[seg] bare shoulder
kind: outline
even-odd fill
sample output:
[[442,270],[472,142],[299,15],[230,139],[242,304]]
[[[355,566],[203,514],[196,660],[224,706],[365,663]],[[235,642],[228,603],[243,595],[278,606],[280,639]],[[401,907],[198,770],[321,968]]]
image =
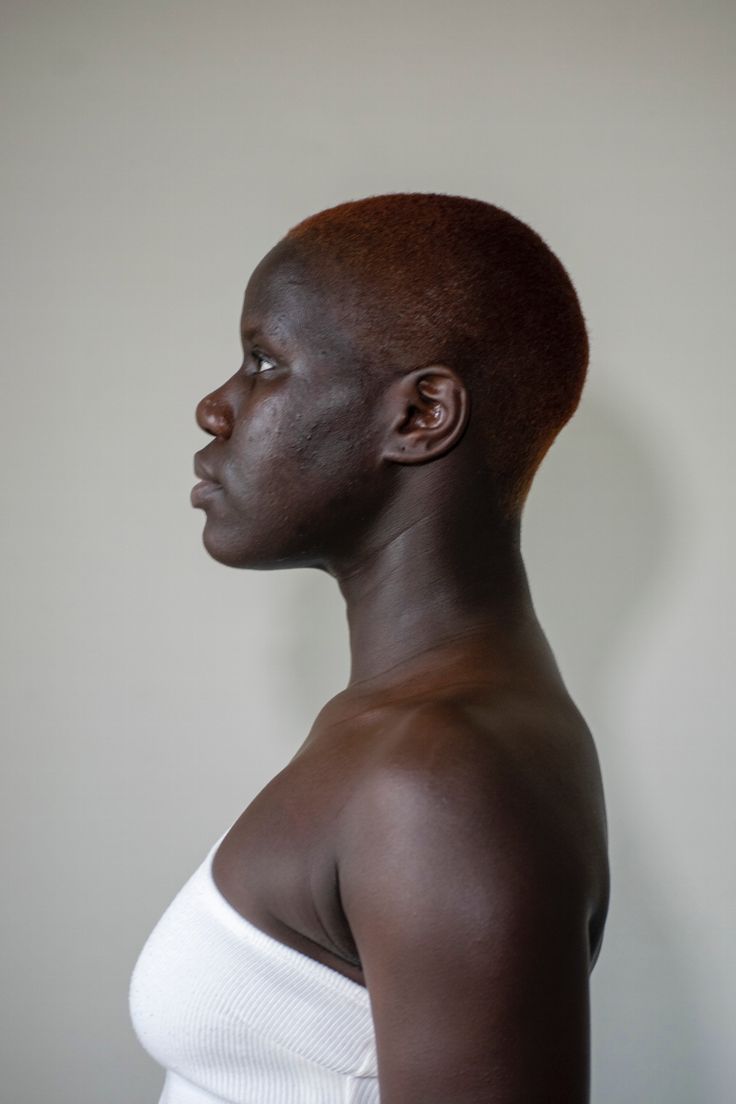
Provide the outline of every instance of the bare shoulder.
[[512,695],[491,705],[460,699],[422,702],[386,711],[382,738],[345,812],[345,825],[353,827],[354,837],[348,829],[343,842],[363,838],[366,822],[390,827],[394,843],[405,828],[405,846],[412,847],[411,825],[418,822],[424,826],[423,839],[430,830],[437,832],[449,847],[464,845],[477,853],[507,851],[516,860],[554,862],[556,878],[564,872],[586,884],[592,912],[607,900],[607,839],[604,797],[597,755],[591,733],[576,707],[567,696],[541,699]]
[[584,1102],[588,1092],[588,976],[599,945],[607,898],[605,826],[595,754],[590,735],[572,711],[532,708],[532,704],[490,710],[463,702],[425,702],[399,712],[340,815],[337,862],[341,900],[361,961],[374,1012],[383,1102],[479,1101]]

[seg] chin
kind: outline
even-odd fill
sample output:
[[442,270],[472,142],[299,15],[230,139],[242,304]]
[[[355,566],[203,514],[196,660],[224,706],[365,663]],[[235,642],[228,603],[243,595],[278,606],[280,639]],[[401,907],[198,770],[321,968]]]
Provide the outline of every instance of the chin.
[[250,550],[244,547],[242,541],[234,541],[214,532],[210,525],[206,523],[202,535],[202,542],[209,555],[216,561],[226,566],[237,568],[257,567],[259,557],[254,554],[254,550]]
[[304,553],[300,553],[293,549],[284,548],[283,543],[272,540],[247,543],[242,532],[237,535],[218,533],[215,527],[206,522],[202,536],[202,542],[209,555],[218,562],[226,566],[240,569],[271,570],[295,567],[307,566],[309,562]]

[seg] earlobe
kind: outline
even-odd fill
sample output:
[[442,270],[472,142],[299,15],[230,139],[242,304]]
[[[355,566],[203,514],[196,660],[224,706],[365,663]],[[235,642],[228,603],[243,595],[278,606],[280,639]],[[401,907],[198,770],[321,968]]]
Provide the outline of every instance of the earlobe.
[[405,464],[428,462],[450,451],[462,436],[469,420],[470,403],[468,390],[455,371],[443,365],[433,365],[407,373],[395,386],[392,402],[395,415],[386,446],[383,453],[384,459]]

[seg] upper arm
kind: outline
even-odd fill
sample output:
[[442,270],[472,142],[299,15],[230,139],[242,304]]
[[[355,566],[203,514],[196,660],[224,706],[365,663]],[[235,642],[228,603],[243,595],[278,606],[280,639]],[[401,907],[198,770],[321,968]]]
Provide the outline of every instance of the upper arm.
[[341,830],[338,863],[341,899],[361,960],[374,1016],[381,1104],[586,1104],[589,1077],[588,934],[589,909],[585,880],[556,836],[557,826],[517,782],[501,770],[498,777],[451,757],[445,762],[384,765],[365,781],[351,801]]

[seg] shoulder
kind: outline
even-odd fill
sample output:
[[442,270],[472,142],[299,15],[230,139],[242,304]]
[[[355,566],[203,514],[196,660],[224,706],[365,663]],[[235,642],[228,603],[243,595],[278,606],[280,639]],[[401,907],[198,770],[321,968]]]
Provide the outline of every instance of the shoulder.
[[377,749],[341,812],[336,838],[341,890],[346,908],[373,893],[399,906],[401,898],[416,913],[418,900],[429,922],[443,905],[437,887],[445,887],[448,894],[472,903],[475,916],[500,918],[502,901],[510,923],[536,911],[573,915],[590,930],[591,960],[596,957],[608,896],[605,817],[595,754],[590,735],[578,714],[528,702],[523,709],[503,707],[480,711],[461,702],[427,702],[387,711]]
[[587,1100],[589,932],[594,892],[584,849],[577,845],[564,801],[554,795],[557,784],[575,807],[577,800],[562,780],[550,779],[563,755],[558,734],[553,737],[554,754],[544,747],[544,727],[532,734],[501,716],[479,716],[455,704],[429,703],[397,713],[372,762],[339,815],[337,866],[340,899],[360,957],[372,1005],[376,1030],[382,1099],[403,1102],[445,1100],[565,1100],[567,1104]]
[[605,817],[597,759],[588,728],[571,703],[524,699],[483,707],[463,701],[427,701],[384,712],[381,735],[342,814],[343,842],[368,834],[378,842],[382,827],[391,824],[392,834],[418,820],[429,830],[442,832],[448,848],[462,841],[480,852],[497,850],[503,843],[517,851],[525,849],[529,858],[558,848],[583,867],[605,843]]

